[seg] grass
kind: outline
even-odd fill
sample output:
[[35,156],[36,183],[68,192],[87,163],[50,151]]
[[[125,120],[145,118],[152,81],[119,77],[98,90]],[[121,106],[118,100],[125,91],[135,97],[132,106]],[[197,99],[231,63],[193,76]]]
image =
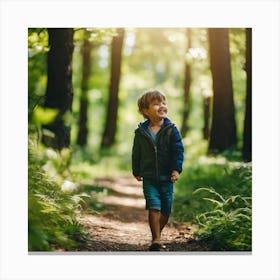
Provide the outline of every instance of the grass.
[[[47,163],[44,158],[38,151],[35,141],[29,140],[28,169],[28,251],[51,251],[59,249],[68,250],[74,250],[86,241],[88,237],[87,233],[84,228],[80,225],[77,219],[77,214],[81,211],[81,206],[86,196],[82,194],[72,194],[62,191],[59,178],[57,181],[55,176],[51,176],[42,167]],[[60,165],[60,171],[63,169]]]
[[190,158],[186,162],[184,170],[175,188],[173,212],[173,219],[180,221],[190,221],[198,225],[198,230],[194,233],[197,239],[206,242],[211,250],[230,250],[244,251],[251,250],[252,230],[252,223],[251,219],[252,213],[252,168],[251,163],[245,163],[240,160],[236,154],[233,155],[228,152],[226,154],[217,156],[217,157],[201,155],[196,158]]

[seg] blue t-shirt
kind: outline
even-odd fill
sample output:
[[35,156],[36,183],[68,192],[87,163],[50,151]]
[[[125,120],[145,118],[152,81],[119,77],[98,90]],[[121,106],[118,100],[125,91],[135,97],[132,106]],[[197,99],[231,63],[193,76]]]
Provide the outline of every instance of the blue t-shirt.
[[157,132],[153,132],[150,128],[148,128],[149,132],[155,142],[156,138]]

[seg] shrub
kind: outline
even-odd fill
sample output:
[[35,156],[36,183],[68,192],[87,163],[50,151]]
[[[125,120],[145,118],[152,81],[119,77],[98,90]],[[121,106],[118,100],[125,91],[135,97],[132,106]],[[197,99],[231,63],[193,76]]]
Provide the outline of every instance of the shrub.
[[236,251],[251,251],[252,247],[252,218],[251,197],[243,197],[239,195],[230,196],[227,199],[213,189],[205,188],[200,188],[193,193],[206,192],[211,196],[202,199],[208,201],[212,204],[212,209],[206,212],[197,215],[197,221],[199,225],[199,230],[194,234],[198,239],[207,243],[211,250]]
[[76,218],[80,208],[80,204],[83,200],[82,196],[77,194],[73,195],[63,192],[58,184],[54,179],[50,179],[42,168],[43,161],[35,150],[34,142],[30,141],[29,143],[28,158],[28,247],[29,251],[50,251],[60,248],[64,250],[71,250],[77,247],[87,239],[87,234],[84,229],[79,223]]

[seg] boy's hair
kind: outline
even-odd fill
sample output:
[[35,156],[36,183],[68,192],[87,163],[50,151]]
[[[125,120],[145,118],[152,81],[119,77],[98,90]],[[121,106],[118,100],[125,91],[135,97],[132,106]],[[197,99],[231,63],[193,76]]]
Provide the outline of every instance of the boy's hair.
[[144,117],[148,119],[148,116],[144,114],[143,109],[148,109],[150,104],[155,100],[162,101],[166,101],[166,99],[165,95],[161,92],[157,90],[149,90],[145,92],[139,97],[137,102],[139,111]]

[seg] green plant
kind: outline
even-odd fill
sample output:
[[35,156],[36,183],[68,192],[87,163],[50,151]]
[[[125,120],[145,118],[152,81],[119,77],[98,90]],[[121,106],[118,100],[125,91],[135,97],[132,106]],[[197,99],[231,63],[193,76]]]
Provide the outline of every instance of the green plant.
[[173,211],[173,216],[178,220],[190,222],[191,221],[195,222],[196,215],[210,210],[212,206],[210,202],[203,200],[203,193],[199,192],[194,195],[193,192],[197,189],[203,187],[215,186],[215,190],[223,196],[228,197],[233,196],[238,194],[243,197],[251,197],[252,185],[252,167],[250,163],[236,162],[229,162],[226,158],[219,156],[215,157],[205,156],[201,156],[198,158],[194,158],[186,159],[186,164],[178,182],[175,185]]
[[206,212],[197,215],[197,220],[199,228],[195,235],[198,239],[207,243],[211,250],[234,251],[250,251],[252,248],[252,218],[251,197],[243,197],[240,195],[235,195],[225,198],[213,189],[209,188],[199,188],[193,193],[207,192],[211,197],[204,197],[203,200],[210,202],[212,205],[212,209]]
[[55,180],[54,178],[50,179],[41,167],[44,163],[44,159],[40,158],[35,147],[34,141],[30,140],[29,142],[28,159],[28,247],[29,251],[51,251],[56,249],[71,250],[76,248],[87,239],[87,233],[83,227],[78,222],[77,217],[84,199],[83,195],[76,194],[74,195],[62,191],[59,184]]

